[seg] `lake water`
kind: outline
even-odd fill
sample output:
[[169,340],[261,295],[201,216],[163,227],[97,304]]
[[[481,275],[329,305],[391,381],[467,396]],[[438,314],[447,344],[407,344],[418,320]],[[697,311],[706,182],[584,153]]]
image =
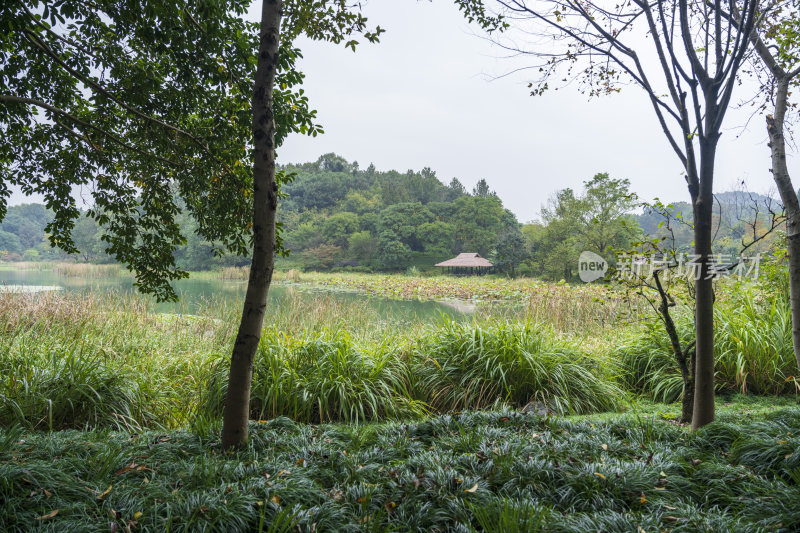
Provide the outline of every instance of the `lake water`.
[[[272,285],[269,292],[268,304],[279,305],[291,299],[293,306],[318,298],[321,292],[342,302],[369,306],[379,312],[381,316],[394,320],[437,319],[443,314],[457,319],[470,317],[475,307],[465,302],[451,302],[399,300],[369,295],[355,291],[324,290],[303,284],[287,284],[278,282]],[[26,292],[48,290],[82,291],[133,292],[132,277],[87,278],[63,276],[51,271],[23,270],[0,270],[0,291]],[[224,300],[228,304],[240,307],[245,294],[246,282],[215,279],[191,278],[176,281],[172,284],[181,299],[177,302],[153,303],[155,312],[195,314],[205,306],[204,302]]]

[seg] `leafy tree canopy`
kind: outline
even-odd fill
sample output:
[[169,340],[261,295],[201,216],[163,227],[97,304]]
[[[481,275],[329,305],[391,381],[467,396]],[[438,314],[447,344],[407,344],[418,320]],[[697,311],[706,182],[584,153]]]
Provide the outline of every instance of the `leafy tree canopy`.
[[[28,0],[0,5],[0,125],[4,141],[0,147],[0,215],[4,215],[11,185],[27,194],[40,193],[54,216],[47,226],[50,243],[72,253],[78,252],[71,232],[81,212],[72,193],[75,188],[91,191],[93,203],[88,215],[102,225],[108,253],[134,270],[139,287],[161,299],[176,298],[168,281],[187,276],[176,264],[174,249],[186,240],[176,217],[183,207],[196,222],[196,232],[220,251],[247,254],[252,195],[252,95],[258,26],[242,19],[251,2],[242,0],[208,0],[196,3],[116,0],[63,0],[49,4]],[[321,131],[300,87],[304,76],[295,67],[301,51],[291,44],[298,35],[355,46],[354,32],[373,42],[383,30],[367,31],[365,19],[342,0],[301,1],[286,1],[275,96],[277,145],[292,131],[314,135]]]

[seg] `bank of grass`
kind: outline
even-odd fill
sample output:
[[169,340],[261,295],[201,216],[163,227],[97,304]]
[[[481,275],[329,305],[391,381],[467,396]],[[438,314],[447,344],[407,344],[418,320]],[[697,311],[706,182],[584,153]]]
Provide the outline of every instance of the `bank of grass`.
[[[520,408],[529,403],[563,414],[617,411],[629,401],[631,392],[665,402],[677,401],[681,392],[680,376],[659,325],[600,331],[593,337],[561,332],[550,324],[526,320],[479,316],[471,321],[389,321],[374,308],[322,294],[293,303],[290,296],[285,305],[268,307],[267,329],[254,366],[252,419],[286,416],[300,422],[363,422],[409,419],[464,410]],[[224,399],[228,363],[240,310],[215,301],[199,316],[153,314],[147,299],[128,294],[107,295],[46,293],[36,295],[0,294],[0,425],[20,424],[29,429],[106,428],[132,430],[202,426],[218,421]],[[789,394],[798,392],[788,310],[783,305],[744,295],[736,304],[717,306],[718,388],[754,394]],[[677,311],[678,324],[688,340],[692,332],[689,312]]]
[[[758,291],[743,289],[740,293],[718,303],[715,308],[715,354],[716,382],[718,391],[736,391],[746,394],[767,395],[800,394],[800,377],[793,350],[790,306],[785,300],[764,298]],[[612,349],[614,359],[619,361],[623,385],[629,390],[645,394],[656,401],[673,402],[681,396],[683,384],[680,373],[662,324],[656,320],[637,328],[629,329],[620,335]],[[685,347],[694,337],[693,317],[689,309],[679,309],[674,312],[679,333]]]
[[418,422],[357,425],[306,425],[282,417],[252,425],[248,448],[234,455],[220,452],[216,426],[205,432],[174,431],[160,432],[65,431],[52,433],[26,432],[18,428],[0,428],[0,531],[134,530],[139,531],[575,531],[797,531],[800,527],[800,409],[789,400],[734,398],[719,408],[718,421],[692,434],[664,419],[663,406],[640,406],[634,414],[579,417],[543,417],[511,411],[472,412],[432,417]]
[[108,278],[124,276],[129,276],[130,274],[122,265],[116,264],[105,264],[83,263],[71,261],[38,261],[36,262],[24,261],[18,262],[0,262],[0,270],[18,270],[49,271],[65,277],[96,278]]
[[[281,415],[305,422],[333,421],[350,422],[413,418],[429,413],[503,406],[521,407],[529,401],[544,401],[559,413],[586,412],[616,408],[622,395],[606,365],[559,336],[549,327],[532,324],[523,327],[494,319],[471,323],[390,322],[372,307],[344,302],[322,293],[300,303],[269,307],[265,336],[256,360],[253,394],[253,417],[262,418]],[[19,423],[30,429],[105,427],[117,429],[174,428],[218,419],[224,397],[228,362],[240,310],[211,302],[206,314],[196,316],[152,314],[147,300],[133,295],[51,294],[0,296],[0,424]],[[454,384],[468,380],[471,385],[458,393]],[[518,380],[530,381],[521,387]]]
[[[0,531],[51,530],[236,531],[800,531],[800,408],[794,395],[756,396],[791,392],[791,338],[786,309],[755,294],[742,294],[717,306],[720,391],[748,391],[748,396],[720,397],[717,422],[693,434],[674,423],[681,409],[677,404],[652,404],[631,395],[632,391],[673,402],[677,394],[656,394],[657,383],[674,383],[675,370],[657,324],[650,329],[602,330],[594,337],[558,329],[551,323],[479,315],[473,322],[388,322],[373,307],[343,302],[328,294],[268,308],[267,330],[256,361],[251,419],[270,421],[252,424],[249,448],[234,455],[221,453],[218,439],[227,365],[240,310],[213,301],[197,316],[153,314],[147,299],[127,294],[0,294]],[[556,413],[548,418],[519,412],[529,401]],[[690,315],[677,309],[681,331],[690,336]]]

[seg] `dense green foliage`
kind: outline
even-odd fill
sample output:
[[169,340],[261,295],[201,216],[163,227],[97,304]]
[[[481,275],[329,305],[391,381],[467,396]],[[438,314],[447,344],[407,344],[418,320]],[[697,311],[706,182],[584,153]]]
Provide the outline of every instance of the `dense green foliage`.
[[[252,59],[256,36],[255,27],[241,18],[249,3],[231,0],[184,6],[154,2],[85,2],[68,0],[40,7],[38,2],[16,2],[0,7],[0,119],[4,139],[0,153],[0,215],[4,214],[10,185],[28,193],[41,193],[53,215],[47,226],[49,242],[67,251],[77,251],[71,231],[80,213],[72,188],[84,187],[92,193],[91,216],[107,229],[103,236],[110,251],[119,261],[133,266],[140,286],[165,298],[173,295],[167,281],[182,276],[173,263],[172,248],[183,241],[176,219],[175,191],[179,191],[204,236],[220,240],[236,251],[245,249],[243,232],[248,212],[245,194],[249,177],[246,161],[250,122],[248,81],[254,72]],[[283,71],[291,70],[294,56],[288,53]],[[294,86],[299,80],[290,77],[287,82]],[[298,108],[308,112],[303,102],[298,101]]]
[[[780,299],[770,301],[741,288],[743,294],[732,301],[721,302],[715,311],[715,364],[718,390],[733,390],[754,394],[777,394],[796,393],[800,391],[796,361],[792,347],[791,316],[788,301]],[[676,401],[682,394],[683,384],[680,372],[661,323],[653,322],[620,340],[616,347],[623,369],[623,379],[627,388],[647,395],[658,401],[667,402]],[[676,324],[685,346],[693,337],[693,316],[689,310],[683,309],[677,313]]]
[[[509,406],[520,408],[531,402],[560,414],[616,410],[628,400],[628,391],[669,402],[679,399],[682,381],[664,334],[656,321],[647,326],[631,324],[619,331],[630,307],[614,300],[613,291],[584,291],[592,287],[557,286],[557,292],[543,287],[530,292],[530,300],[542,303],[515,312],[493,307],[465,322],[426,323],[422,321],[387,323],[379,309],[322,294],[270,307],[266,321],[270,325],[255,361],[251,417],[257,419],[284,416],[307,422],[358,422],[419,417],[426,414]],[[0,423],[43,429],[92,427],[133,428],[179,427],[219,418],[224,399],[227,356],[239,310],[210,301],[206,317],[160,315],[146,311],[146,299],[130,296],[110,301],[94,296],[34,296],[0,295],[0,352]],[[787,307],[785,301],[766,299],[757,293],[734,288],[736,295],[717,303],[718,390],[756,394],[787,394],[797,390]],[[677,312],[679,330],[687,339],[691,332],[691,312],[680,308]]]
[[631,183],[626,179],[616,179],[603,172],[584,182],[584,192],[579,194],[569,188],[557,191],[542,209],[539,221],[525,226],[523,232],[532,250],[532,269],[546,278],[571,281],[576,278],[579,257],[582,251],[591,251],[604,257],[611,262],[619,249],[628,249],[633,241],[642,233],[633,215],[636,199],[629,189]]
[[[291,309],[273,309],[267,318],[273,329],[267,332],[256,359],[252,392],[251,417],[258,419],[282,415],[305,422],[357,422],[418,417],[427,413],[506,406],[522,407],[529,402],[541,402],[559,413],[595,412],[617,408],[624,396],[613,383],[614,375],[608,362],[581,351],[574,345],[558,339],[552,328],[532,324],[522,328],[491,318],[483,319],[484,325],[448,323],[433,325],[403,325],[377,330],[381,317],[352,305],[338,307],[322,296],[299,316]],[[130,297],[113,304],[89,297],[29,297],[9,295],[0,298],[3,319],[0,349],[6,356],[0,360],[0,424],[20,423],[29,428],[108,427],[116,428],[177,427],[219,417],[225,397],[227,356],[232,341],[230,324],[237,318],[235,309],[218,318],[178,317],[145,313],[143,300]],[[354,333],[331,333],[342,328]]]
[[505,208],[483,179],[470,195],[456,178],[445,186],[428,167],[419,172],[377,171],[372,164],[364,170],[355,162],[351,163],[334,154],[326,154],[313,163],[285,166],[282,170],[295,174],[295,179],[281,189],[287,195],[279,214],[286,231],[285,245],[301,258],[301,265],[319,270],[345,266],[396,272],[410,266],[426,268],[457,253],[471,251],[489,257],[495,253],[498,243],[506,233],[519,231],[519,224],[513,214]]
[[[427,268],[462,251],[475,251],[486,257],[497,257],[501,270],[510,272],[526,258],[517,220],[483,180],[470,195],[455,178],[448,187],[442,184],[430,169],[402,174],[396,171],[378,172],[371,166],[365,170],[331,153],[312,163],[282,167],[284,175],[294,175],[293,180],[281,187],[285,197],[278,212],[284,232],[284,245],[304,268],[324,270],[343,266],[365,270],[397,271],[412,266]],[[53,219],[53,214],[41,205],[11,206],[8,212],[9,221],[0,226],[0,248],[8,260],[20,259],[28,249],[35,249],[41,259],[64,258],[64,252],[48,250],[46,227]],[[222,256],[215,252],[222,248],[221,243],[205,238],[191,212],[182,209],[173,216],[186,240],[175,249],[174,258],[178,268],[195,271],[225,266],[240,266],[248,263],[246,258],[235,254]],[[72,234],[82,259],[103,262],[111,259],[105,252],[104,231],[84,214],[80,214]],[[180,198],[175,198],[176,206],[184,205]]]
[[[663,252],[691,253],[694,236],[692,208],[687,202],[641,204],[630,190],[628,180],[611,178],[607,173],[600,173],[584,183],[584,191],[579,194],[569,188],[557,191],[543,208],[539,219],[521,227],[528,247],[520,253],[529,253],[530,257],[523,268],[524,273],[537,275],[552,280],[577,281],[578,256],[584,251],[591,251],[601,255],[614,266],[617,253],[636,250],[642,238],[655,240]],[[782,208],[774,198],[742,191],[734,191],[716,194],[713,210],[713,251],[726,264],[734,262],[741,252],[743,244],[758,241],[747,249],[747,254],[765,253],[776,244],[781,228]]]
[[[432,265],[463,251],[476,251],[494,262],[497,271],[513,276],[521,273],[556,280],[575,280],[578,255],[585,250],[595,251],[613,262],[616,253],[644,235],[667,238],[666,245],[686,252],[691,242],[691,210],[681,202],[635,215],[636,203],[626,181],[599,174],[585,183],[585,191],[578,196],[570,189],[559,191],[542,211],[541,221],[521,225],[482,179],[470,194],[456,178],[445,186],[430,169],[402,174],[396,171],[378,172],[372,165],[365,170],[331,153],[312,163],[284,166],[283,171],[296,177],[281,188],[286,196],[278,212],[284,229],[284,246],[292,252],[285,265],[312,270],[398,271],[411,267],[430,272]],[[0,227],[0,255],[7,260],[66,260],[67,253],[50,247],[46,225],[53,221],[53,213],[38,203],[10,207]],[[756,219],[759,235],[769,223],[769,210],[776,208],[767,197],[736,192],[719,194],[715,210],[720,225],[714,251],[737,255],[742,240],[748,240],[754,228],[750,224]],[[177,247],[173,255],[178,269],[197,271],[249,264],[249,258],[233,254],[219,255],[220,243],[203,237],[197,222],[188,210],[181,210],[173,217],[185,236],[185,242]],[[71,235],[82,261],[110,262],[114,259],[106,253],[105,231],[84,212],[76,220]],[[750,253],[761,252],[776,244],[777,232],[750,249]]]
[[612,361],[593,358],[581,353],[578,347],[557,339],[555,332],[539,324],[499,324],[486,328],[463,325],[453,322],[446,322],[430,336],[419,339],[415,351],[424,363],[413,369],[417,381],[414,386],[421,398],[440,411],[449,411],[488,408],[506,404],[520,408],[530,403],[545,406],[559,414],[605,411],[617,408],[622,397],[621,391],[614,385],[614,370]]
[[[584,290],[595,289],[584,298],[598,319],[589,338],[572,319],[565,329],[555,330],[556,312],[545,313],[541,323],[500,321],[495,317],[431,325],[386,321],[382,315],[320,294],[314,303],[269,306],[267,321],[271,326],[256,358],[251,419],[270,421],[251,424],[249,447],[238,454],[222,454],[217,443],[226,363],[238,310],[211,303],[205,316],[153,315],[142,297],[0,295],[0,377],[0,501],[0,530],[21,531],[35,527],[56,531],[110,523],[142,530],[317,530],[456,529],[468,531],[564,531],[652,529],[687,531],[792,531],[800,527],[797,510],[800,418],[793,396],[755,396],[791,391],[791,340],[785,301],[733,289],[717,306],[717,350],[721,355],[718,388],[749,393],[721,406],[717,423],[691,434],[673,423],[680,406],[644,406],[624,389],[671,401],[681,392],[667,389],[679,378],[660,329],[628,326],[621,344],[616,338],[622,316],[603,328],[610,296],[596,287],[554,286],[574,308]],[[556,415],[623,409],[631,413],[571,418]],[[523,415],[518,409],[531,400],[536,411],[549,407],[554,416]],[[680,313],[681,330],[691,330],[687,314]],[[500,280],[468,280],[489,287]],[[362,422],[327,426],[325,422]]]
[[[88,215],[102,227],[103,251],[134,270],[139,288],[164,300],[177,297],[168,282],[187,275],[176,262],[175,248],[185,243],[188,228],[211,250],[247,255],[252,220],[252,103],[259,25],[243,18],[251,3],[238,0],[215,0],[188,5],[148,1],[142,2],[65,0],[40,6],[36,0],[0,4],[0,123],[4,141],[0,146],[0,219],[5,213],[12,186],[27,194],[40,194],[53,214],[46,227],[49,243],[71,253],[79,251],[72,233],[78,218]],[[356,48],[358,36],[375,43],[383,29],[369,30],[360,11],[342,0],[315,2],[285,0],[274,92],[275,146],[279,146],[289,133],[317,135],[321,130],[301,88],[304,76],[295,66],[302,53],[293,44],[300,35]],[[92,196],[88,211],[82,214],[73,189],[83,188]],[[289,178],[281,172],[276,178],[279,183]],[[179,219],[180,215],[191,218],[191,225]]]
[[568,419],[504,411],[435,417],[421,422],[355,426],[305,425],[282,418],[251,425],[249,447],[237,454],[221,454],[213,431],[129,433],[70,431],[48,434],[24,433],[17,428],[0,429],[0,529],[11,532],[31,530],[60,531],[130,526],[138,531],[460,531],[516,532],[547,531],[796,531],[800,526],[798,472],[800,465],[800,410],[786,405],[776,409],[735,397],[733,405],[721,407],[719,421],[692,434],[663,420],[658,405],[642,413],[604,418]]
[[[363,346],[345,334],[324,332],[300,338],[278,333],[267,334],[256,358],[251,396],[251,414],[253,419],[267,419],[282,416],[314,423],[336,421],[357,422],[418,417],[428,411],[425,402],[414,400],[408,392],[409,369],[397,350],[381,343],[377,347]],[[225,396],[225,370],[222,364],[211,378],[204,407],[206,416],[212,418],[221,411]]]

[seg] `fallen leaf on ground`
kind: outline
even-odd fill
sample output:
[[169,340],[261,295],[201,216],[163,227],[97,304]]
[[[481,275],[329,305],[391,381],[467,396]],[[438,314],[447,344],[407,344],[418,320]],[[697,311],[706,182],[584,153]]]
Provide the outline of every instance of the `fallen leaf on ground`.
[[59,512],[59,509],[56,509],[46,514],[35,518],[35,520],[44,520],[55,517]]
[[126,466],[121,468],[115,472],[115,475],[118,476],[123,474],[136,468],[138,466],[133,462],[130,463],[130,464]]

